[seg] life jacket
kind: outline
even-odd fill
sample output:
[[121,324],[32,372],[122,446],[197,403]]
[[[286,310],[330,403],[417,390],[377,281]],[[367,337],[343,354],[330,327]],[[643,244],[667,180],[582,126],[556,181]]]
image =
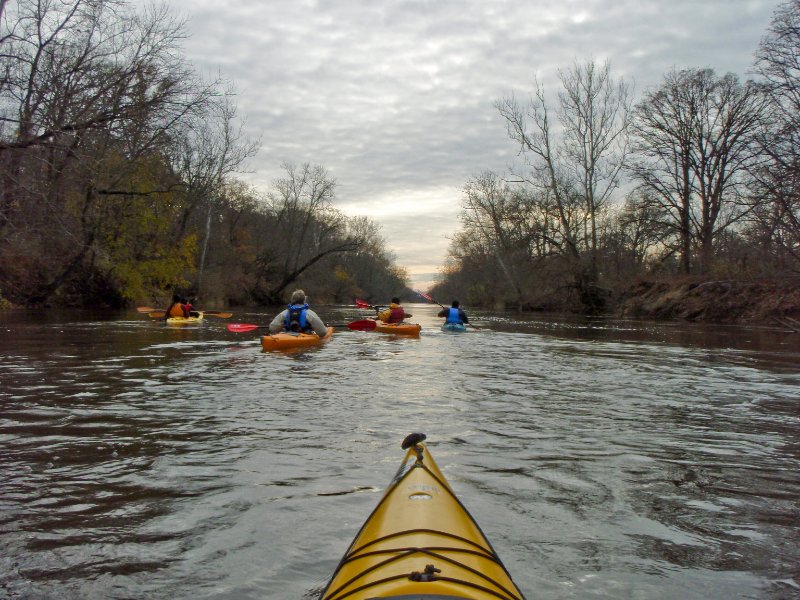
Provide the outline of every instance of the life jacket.
[[288,307],[286,316],[284,322],[284,328],[286,331],[297,332],[307,332],[314,329],[308,324],[306,317],[306,313],[309,308],[309,304],[299,305],[294,305],[290,304]]
[[390,304],[389,308],[391,312],[388,318],[387,323],[398,323],[403,321],[405,317],[405,312],[402,306],[395,304]]
[[184,307],[181,303],[173,303],[167,312],[167,317],[185,317],[186,313]]
[[446,318],[446,323],[463,324],[460,314],[460,309],[458,308],[451,307]]

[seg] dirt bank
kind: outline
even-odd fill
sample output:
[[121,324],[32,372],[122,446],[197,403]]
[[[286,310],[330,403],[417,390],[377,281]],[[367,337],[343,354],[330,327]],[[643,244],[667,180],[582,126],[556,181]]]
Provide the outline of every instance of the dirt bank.
[[695,321],[726,323],[777,323],[800,330],[800,279],[743,281],[727,280],[684,280],[677,281],[640,281],[629,288],[621,297],[618,305],[622,316],[632,316],[656,319],[681,319]]

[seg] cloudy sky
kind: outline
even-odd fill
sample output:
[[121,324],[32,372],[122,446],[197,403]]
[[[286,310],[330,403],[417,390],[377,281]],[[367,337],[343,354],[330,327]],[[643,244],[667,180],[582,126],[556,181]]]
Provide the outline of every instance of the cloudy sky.
[[503,172],[515,159],[516,146],[507,138],[504,125],[493,104],[512,93],[528,94],[534,74],[554,93],[557,72],[578,60],[610,61],[614,74],[634,83],[636,96],[659,83],[670,68],[706,67],[747,76],[754,52],[779,2],[761,0],[194,0],[168,0],[175,13],[188,18],[185,53],[200,72],[222,74],[237,86],[239,113],[246,118],[247,131],[263,141],[244,178],[266,190],[284,162],[322,164],[338,182],[336,205],[348,214],[369,216],[380,223],[389,249],[409,271],[415,284],[425,287],[445,259],[450,235],[457,230],[462,188],[469,178],[487,169]]

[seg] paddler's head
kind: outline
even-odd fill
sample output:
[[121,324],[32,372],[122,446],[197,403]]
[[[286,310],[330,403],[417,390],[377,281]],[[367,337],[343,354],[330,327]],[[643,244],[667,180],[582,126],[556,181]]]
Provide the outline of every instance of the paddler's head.
[[300,305],[305,304],[306,300],[306,295],[304,291],[299,288],[292,293],[290,302],[294,305]]

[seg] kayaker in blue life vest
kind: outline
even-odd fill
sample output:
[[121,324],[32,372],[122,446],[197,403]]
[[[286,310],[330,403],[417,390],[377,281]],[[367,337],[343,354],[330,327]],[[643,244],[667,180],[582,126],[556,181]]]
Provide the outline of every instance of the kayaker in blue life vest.
[[466,324],[469,322],[466,314],[459,306],[459,301],[454,300],[450,308],[445,308],[440,311],[437,316],[446,318],[445,323]]
[[400,301],[398,297],[392,298],[388,308],[378,313],[378,319],[385,323],[401,323],[405,318],[413,316],[410,314],[405,312],[404,308],[400,305]]
[[315,333],[321,337],[327,334],[327,327],[320,317],[312,310],[311,310],[306,302],[306,296],[303,290],[298,289],[293,292],[289,306],[275,317],[269,326],[270,333],[288,332]]

